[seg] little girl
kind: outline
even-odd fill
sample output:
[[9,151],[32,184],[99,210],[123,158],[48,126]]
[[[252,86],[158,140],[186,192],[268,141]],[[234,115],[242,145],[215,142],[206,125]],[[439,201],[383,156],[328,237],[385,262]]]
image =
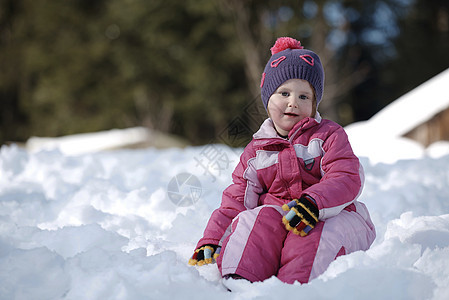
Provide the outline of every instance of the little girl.
[[341,126],[329,120],[322,119],[316,110],[323,96],[324,72],[320,59],[317,54],[302,47],[298,40],[283,37],[278,39],[271,49],[272,56],[265,67],[261,82],[261,97],[269,117],[261,126],[245,149],[233,174],[233,183],[224,191],[221,206],[213,212],[189,264],[198,265],[212,263],[214,258],[223,277],[243,278],[252,282],[265,280],[274,275],[285,283],[306,283],[323,273],[332,261],[339,256],[360,250],[367,250],[375,239],[375,229],[364,204],[356,200],[361,193],[364,180],[362,166],[352,150],[345,132]]

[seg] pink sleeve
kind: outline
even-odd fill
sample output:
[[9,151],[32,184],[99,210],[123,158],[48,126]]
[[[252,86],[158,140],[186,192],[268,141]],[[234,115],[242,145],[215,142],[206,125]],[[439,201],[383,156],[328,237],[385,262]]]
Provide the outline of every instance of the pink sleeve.
[[250,143],[245,149],[240,158],[240,162],[235,169],[232,175],[233,183],[224,190],[220,207],[213,212],[204,231],[203,236],[197,244],[197,248],[205,244],[212,244],[219,245],[226,231],[231,224],[232,220],[242,211],[247,209],[244,204],[245,193],[247,188],[247,181],[244,177],[244,174],[248,167],[248,162],[255,154]]
[[358,197],[362,191],[364,179],[363,169],[358,159],[353,152],[344,129],[340,127],[327,138],[323,145],[323,149],[325,153],[321,161],[321,167],[322,177],[319,183],[315,184],[304,190],[304,194],[307,194],[314,198],[317,203],[319,210],[319,219],[323,220],[338,214],[347,206],[354,202]]

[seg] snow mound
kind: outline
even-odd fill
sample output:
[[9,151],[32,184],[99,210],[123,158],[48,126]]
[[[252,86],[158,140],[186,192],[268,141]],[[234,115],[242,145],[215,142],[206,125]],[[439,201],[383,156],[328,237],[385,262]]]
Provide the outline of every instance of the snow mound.
[[[367,158],[362,158],[366,175],[365,188],[360,198],[368,207],[377,228],[377,238],[370,250],[339,257],[322,276],[305,285],[286,285],[274,277],[260,283],[233,282],[237,292],[230,293],[222,286],[216,265],[189,267],[187,263],[212,211],[220,204],[222,190],[229,184],[241,150],[218,145],[161,150],[151,149],[111,151],[70,156],[58,150],[51,149],[28,152],[13,145],[0,148],[0,299],[210,299],[211,295],[216,299],[272,299],[291,298],[292,294],[311,299],[445,299],[449,292],[449,156],[441,151],[436,157],[423,156],[414,160],[400,160],[390,164],[371,164]],[[174,187],[168,184],[181,173],[188,173],[197,178],[200,185],[185,187],[186,181]],[[179,205],[170,195],[179,193],[191,196],[191,205]]]

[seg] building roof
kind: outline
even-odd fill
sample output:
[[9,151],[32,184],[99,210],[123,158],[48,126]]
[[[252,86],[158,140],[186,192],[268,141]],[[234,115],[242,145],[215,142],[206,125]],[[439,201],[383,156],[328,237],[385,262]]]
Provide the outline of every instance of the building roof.
[[395,137],[402,136],[423,123],[429,120],[437,114],[449,107],[449,68],[407,93],[388,105],[367,121],[371,127],[373,126],[385,134]]
[[[400,159],[414,159],[422,157],[426,154],[426,149],[416,141],[403,137],[408,132],[434,117],[438,113],[443,111],[449,107],[449,68],[441,73],[399,98],[384,108],[371,118],[369,120],[353,123],[345,127],[350,142],[355,153],[360,157],[368,157],[372,163],[393,163]],[[447,150],[449,147],[447,142],[442,146]]]

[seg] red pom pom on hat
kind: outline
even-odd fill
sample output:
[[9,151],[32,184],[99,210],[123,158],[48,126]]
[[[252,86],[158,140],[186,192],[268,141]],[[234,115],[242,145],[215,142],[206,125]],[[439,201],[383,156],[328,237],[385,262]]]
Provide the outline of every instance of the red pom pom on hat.
[[298,40],[288,37],[281,37],[276,40],[276,41],[274,45],[270,50],[271,50],[271,54],[273,55],[287,49],[302,49],[304,48]]

